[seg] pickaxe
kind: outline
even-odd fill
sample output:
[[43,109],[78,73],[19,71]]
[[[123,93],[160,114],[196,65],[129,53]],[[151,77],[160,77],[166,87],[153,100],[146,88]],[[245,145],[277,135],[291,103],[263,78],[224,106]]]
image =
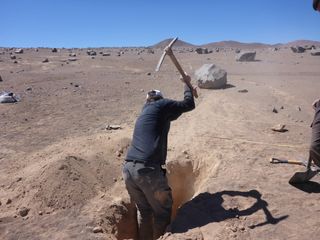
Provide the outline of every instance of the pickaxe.
[[172,48],[171,50],[172,45],[176,42],[178,38],[176,38],[178,37],[174,38],[164,50],[164,51],[159,61],[155,70],[156,72],[159,71],[159,70],[164,59],[166,55],[169,55],[170,58],[178,70],[182,77],[182,81],[186,83],[191,90],[192,88],[193,94],[193,96],[197,98],[198,96],[196,88],[192,86],[192,85],[186,73],[182,68],[178,61],[173,53]]

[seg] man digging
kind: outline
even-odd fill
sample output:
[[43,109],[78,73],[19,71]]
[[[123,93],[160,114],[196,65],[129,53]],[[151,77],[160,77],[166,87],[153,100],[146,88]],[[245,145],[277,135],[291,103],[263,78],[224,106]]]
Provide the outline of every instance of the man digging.
[[[171,121],[176,120],[182,113],[193,110],[195,106],[192,90],[185,83],[184,90],[184,100],[180,101],[165,99],[160,91],[156,90],[152,90],[148,92],[146,102],[143,107],[142,111],[136,122],[131,145],[128,151],[123,169],[124,180],[129,194],[131,198],[135,203],[138,210],[138,227],[140,240],[147,240],[156,239],[163,235],[170,221],[173,200],[171,192],[166,176],[166,171],[161,166],[165,164],[167,152],[167,139]],[[188,75],[185,81],[191,82]]]

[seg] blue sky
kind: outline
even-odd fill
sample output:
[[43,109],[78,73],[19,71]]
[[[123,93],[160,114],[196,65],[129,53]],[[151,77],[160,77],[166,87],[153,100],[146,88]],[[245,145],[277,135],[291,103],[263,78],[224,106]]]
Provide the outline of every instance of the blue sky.
[[225,0],[198,0],[194,1],[172,0],[159,0],[155,1],[149,0],[0,0],[0,46],[5,47],[105,47],[128,46],[149,46],[165,39],[177,36],[182,40],[195,44],[202,44],[226,40],[234,40],[243,42],[283,43],[300,39],[316,40],[320,41],[320,13],[315,12],[312,7],[312,0],[235,0],[231,1]]

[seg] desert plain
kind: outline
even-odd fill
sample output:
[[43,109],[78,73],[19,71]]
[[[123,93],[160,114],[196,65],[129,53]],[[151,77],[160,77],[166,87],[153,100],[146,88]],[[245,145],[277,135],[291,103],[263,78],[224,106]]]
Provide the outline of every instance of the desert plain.
[[[169,58],[165,60],[159,72],[154,71],[167,40],[160,44],[147,48],[141,47],[78,49],[58,49],[54,53],[51,48],[24,48],[22,54],[14,54],[15,48],[0,48],[0,91],[11,91],[21,99],[16,103],[0,104],[0,239],[135,239],[137,235],[134,206],[131,202],[124,186],[121,169],[132,134],[135,121],[144,103],[147,90],[160,89],[167,98],[183,100],[183,85],[175,68]],[[293,186],[287,182],[295,172],[306,170],[303,166],[283,164],[271,164],[269,160],[273,157],[288,159],[307,160],[313,114],[312,101],[320,97],[320,56],[312,56],[309,51],[294,54],[289,45],[282,45],[277,48],[257,44],[249,47],[256,51],[256,61],[240,62],[235,60],[235,49],[243,49],[242,45],[223,46],[207,54],[198,54],[193,51],[194,46],[180,42],[174,52],[185,71],[192,77],[195,86],[194,72],[206,63],[216,64],[227,72],[227,86],[222,89],[198,89],[199,96],[194,110],[183,115],[171,125],[167,163],[168,176],[174,199],[172,222],[162,239],[318,239],[320,234],[319,216],[320,210],[320,177],[316,176],[307,183]],[[277,132],[270,129],[279,124],[285,125],[286,132]],[[94,50],[97,55],[88,55],[87,50]],[[11,59],[11,52],[17,59]]]

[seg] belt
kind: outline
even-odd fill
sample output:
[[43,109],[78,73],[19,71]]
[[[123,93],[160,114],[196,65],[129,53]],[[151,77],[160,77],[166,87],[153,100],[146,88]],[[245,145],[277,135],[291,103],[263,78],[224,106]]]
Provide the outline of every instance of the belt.
[[138,163],[143,164],[147,163],[145,161],[135,160],[125,160],[125,162],[133,162],[134,164]]

